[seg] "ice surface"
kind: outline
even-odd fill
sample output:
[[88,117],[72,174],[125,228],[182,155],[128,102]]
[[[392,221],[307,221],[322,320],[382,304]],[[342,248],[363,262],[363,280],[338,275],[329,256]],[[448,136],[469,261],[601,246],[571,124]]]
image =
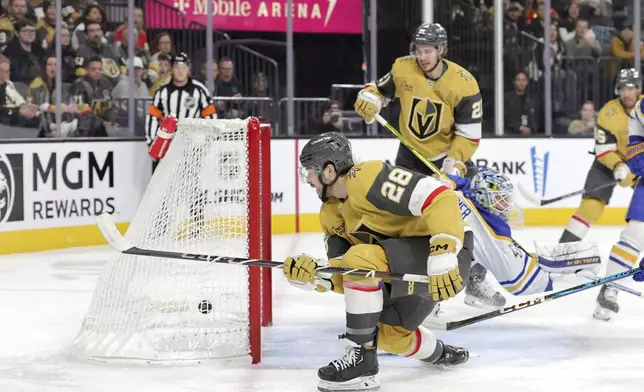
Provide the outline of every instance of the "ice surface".
[[[177,392],[316,391],[317,368],[344,354],[342,344],[336,337],[344,330],[343,298],[334,294],[305,293],[286,284],[279,271],[275,271],[274,302],[274,326],[263,330],[263,362],[258,366],[208,363],[189,367],[123,366],[73,360],[68,355],[69,346],[76,335],[89,305],[98,276],[104,264],[115,253],[106,247],[99,247],[0,257],[0,392],[30,391],[47,392],[89,391],[94,392]],[[621,313],[610,322],[599,322],[591,318],[597,288],[452,332],[436,331],[437,335],[446,342],[470,348],[471,358],[465,365],[451,369],[439,369],[423,366],[414,360],[387,356],[380,356],[381,391],[481,392],[494,391],[548,392],[565,391],[640,392],[644,390],[644,299],[624,293],[620,294]],[[284,255],[304,252],[323,257],[324,247],[320,235],[274,236],[274,258],[280,260]],[[515,236],[526,248],[533,249],[532,240],[557,240],[562,229],[525,229]],[[603,256],[607,255],[619,232],[619,228],[592,228],[589,239],[597,239]],[[481,312],[463,305],[462,296],[444,303],[442,317],[459,319]],[[644,290],[644,286],[628,279],[621,282],[635,289]],[[572,279],[558,284],[558,288],[582,282]]]

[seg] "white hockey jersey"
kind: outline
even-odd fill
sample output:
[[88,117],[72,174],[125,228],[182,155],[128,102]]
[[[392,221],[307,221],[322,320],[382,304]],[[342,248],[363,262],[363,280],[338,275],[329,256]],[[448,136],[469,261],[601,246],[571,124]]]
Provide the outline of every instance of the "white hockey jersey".
[[552,290],[552,281],[548,273],[541,268],[536,258],[520,246],[511,236],[511,229],[508,224],[499,217],[492,214],[474,201],[470,199],[469,189],[470,185],[470,179],[461,177],[449,176],[452,181],[451,187],[463,195],[459,203],[462,216],[465,223],[473,231],[475,240],[474,261],[484,266],[498,281],[507,291],[515,295],[533,294]]

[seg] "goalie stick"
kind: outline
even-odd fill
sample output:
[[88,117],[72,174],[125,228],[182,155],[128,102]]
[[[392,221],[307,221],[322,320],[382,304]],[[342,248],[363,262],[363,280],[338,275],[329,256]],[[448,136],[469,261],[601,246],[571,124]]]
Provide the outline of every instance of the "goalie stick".
[[520,182],[517,187],[520,194],[528,201],[533,204],[538,206],[542,206],[554,203],[572,197],[586,193],[594,192],[602,189],[615,186],[617,183],[617,181],[613,181],[590,188],[583,189],[553,198],[549,199],[541,199],[534,193],[525,188]]
[[608,276],[582,284],[565,289],[549,294],[540,296],[512,305],[486,313],[465,319],[456,321],[442,322],[434,319],[429,322],[433,327],[446,330],[453,330],[491,319],[544,303],[573,294],[634,275],[642,270],[638,267],[631,270]]
[[[211,255],[146,249],[138,248],[128,241],[118,230],[110,214],[103,213],[97,217],[97,224],[104,237],[112,247],[120,253],[161,258],[167,258],[183,260],[192,260],[248,266],[266,267],[273,268],[281,268],[284,263],[274,261]],[[340,268],[330,267],[318,267],[315,271],[343,275],[362,276],[360,277],[400,280],[410,282],[429,283],[429,276],[413,274],[407,274],[386,272],[371,270]]]

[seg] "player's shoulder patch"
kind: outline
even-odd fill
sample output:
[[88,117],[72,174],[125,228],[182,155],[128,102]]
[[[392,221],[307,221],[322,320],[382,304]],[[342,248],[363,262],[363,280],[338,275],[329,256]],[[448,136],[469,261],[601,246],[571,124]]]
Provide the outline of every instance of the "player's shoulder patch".
[[401,73],[406,73],[416,69],[417,59],[413,56],[403,56],[396,59],[392,67],[392,71],[396,74]]
[[347,191],[350,197],[357,197],[361,194],[364,196],[381,170],[384,164],[382,161],[373,160],[371,161],[358,162],[349,170],[346,176],[347,180],[346,181]]
[[458,91],[459,95],[464,96],[470,96],[475,95],[480,93],[480,89],[477,81],[475,77],[465,68],[455,63],[448,60],[444,60],[448,65],[448,69],[452,74],[452,80],[459,81],[453,85],[458,86],[460,91]]
[[[610,130],[611,126],[614,122],[616,116],[624,113],[624,110],[622,106],[619,97],[606,103],[598,112],[596,121],[598,126],[606,130]],[[631,115],[628,112],[627,115]]]

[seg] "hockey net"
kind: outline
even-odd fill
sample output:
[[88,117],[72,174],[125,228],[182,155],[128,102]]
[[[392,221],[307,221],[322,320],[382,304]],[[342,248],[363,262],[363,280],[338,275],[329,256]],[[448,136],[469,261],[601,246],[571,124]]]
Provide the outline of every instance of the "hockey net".
[[[196,361],[251,356],[253,363],[259,362],[261,349],[261,324],[268,325],[271,317],[271,301],[270,270],[205,262],[154,258],[121,254],[107,265],[99,280],[93,299],[80,331],[72,346],[72,354],[77,357],[101,360],[142,361],[153,363]],[[261,127],[256,117],[244,120],[182,119],[168,153],[156,169],[126,235],[129,240],[137,246],[150,249],[229,256],[270,259],[270,128]]]

